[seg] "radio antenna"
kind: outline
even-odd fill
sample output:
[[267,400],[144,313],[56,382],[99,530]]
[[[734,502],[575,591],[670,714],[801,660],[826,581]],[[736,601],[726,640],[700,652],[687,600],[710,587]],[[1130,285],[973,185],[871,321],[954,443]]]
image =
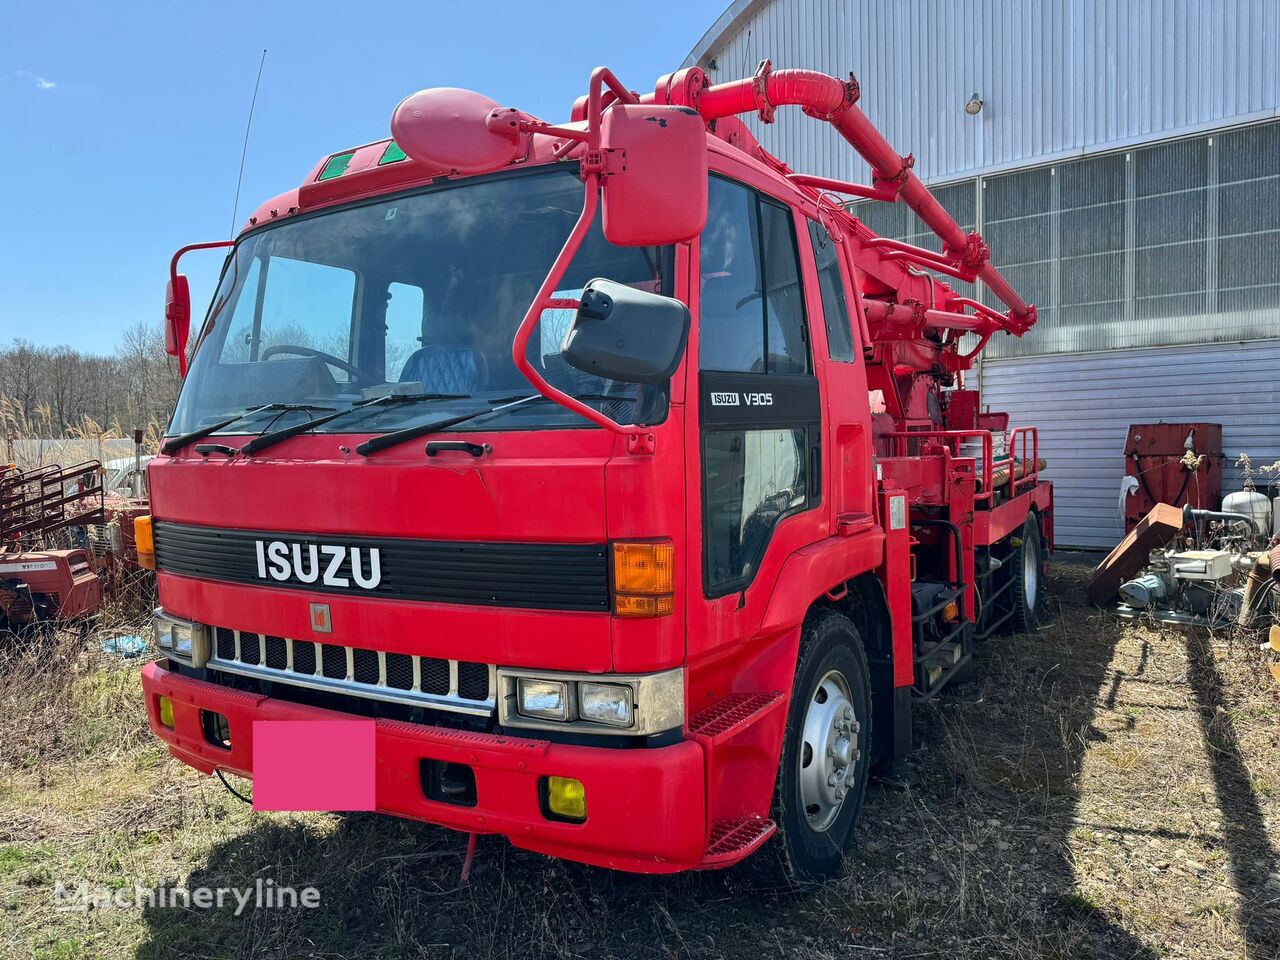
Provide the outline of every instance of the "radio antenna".
[[242,149],[242,153],[236,187],[233,208],[233,213],[229,237],[234,239],[238,217],[238,207],[251,128],[258,93],[267,51],[264,47],[262,52],[248,115]]

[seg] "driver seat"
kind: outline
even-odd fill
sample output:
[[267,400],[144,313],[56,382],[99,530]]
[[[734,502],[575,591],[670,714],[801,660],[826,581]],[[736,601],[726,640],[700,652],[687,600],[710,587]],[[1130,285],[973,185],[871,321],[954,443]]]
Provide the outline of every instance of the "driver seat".
[[428,344],[417,350],[406,360],[399,377],[399,382],[421,382],[428,392],[472,395],[484,387],[488,374],[487,363],[483,354],[470,346],[461,344]]

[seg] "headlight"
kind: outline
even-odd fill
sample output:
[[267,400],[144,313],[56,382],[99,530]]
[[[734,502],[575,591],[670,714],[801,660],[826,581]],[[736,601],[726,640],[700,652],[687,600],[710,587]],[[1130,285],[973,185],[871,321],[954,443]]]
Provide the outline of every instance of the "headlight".
[[497,673],[498,687],[499,722],[507,727],[570,731],[614,735],[649,736],[683,730],[685,711],[684,670],[680,668],[649,674],[616,674],[528,673],[513,668],[499,667]]
[[206,629],[203,625],[180,619],[164,613],[162,609],[157,608],[153,615],[153,630],[156,646],[177,656],[190,660],[193,666],[202,667],[208,660],[209,648]]
[[519,678],[517,685],[517,711],[521,716],[555,721],[565,721],[569,719],[569,695],[568,684],[564,682],[526,678]]
[[578,685],[579,716],[583,719],[623,727],[631,727],[633,720],[633,707],[632,692],[629,686],[605,683],[583,682]]

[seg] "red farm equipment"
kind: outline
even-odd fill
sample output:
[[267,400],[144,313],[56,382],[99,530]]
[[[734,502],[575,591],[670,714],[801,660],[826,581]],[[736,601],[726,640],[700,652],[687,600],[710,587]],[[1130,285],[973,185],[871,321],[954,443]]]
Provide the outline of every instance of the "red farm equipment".
[[103,499],[99,462],[87,461],[68,468],[52,465],[21,471],[10,465],[0,471],[0,631],[19,634],[34,628],[83,621],[98,609],[103,589],[95,569],[85,529],[103,520]]
[[[152,516],[139,522],[138,546],[158,567],[157,661],[142,672],[151,729],[188,765],[262,779],[278,773],[254,762],[255,721],[363,721],[374,727],[376,808],[579,861],[642,873],[731,866],[763,846],[801,880],[838,873],[872,764],[891,767],[911,749],[913,710],[961,673],[978,642],[998,629],[1033,629],[1044,613],[1043,567],[1053,539],[1052,486],[1041,478],[1037,431],[985,410],[963,377],[992,335],[1025,333],[1037,317],[991,263],[981,236],[964,233],[858,108],[858,83],[803,70],[772,70],[767,60],[752,78],[713,85],[699,68],[680,70],[638,95],[601,67],[567,123],[551,124],[453,87],[418,92],[394,111],[392,137],[325,157],[301,185],[259,207],[235,241],[193,245],[174,256],[166,307],[167,343],[186,379],[162,452],[149,468]],[[832,126],[873,168],[870,186],[798,174],[762,148],[739,117],[791,107]],[[186,371],[190,295],[177,261],[188,249],[233,246]],[[846,208],[848,197],[906,203],[942,241],[939,252],[876,236]],[[327,749],[322,724],[301,724],[297,748],[335,780],[362,774]],[[991,302],[961,296],[939,277],[981,282]]]

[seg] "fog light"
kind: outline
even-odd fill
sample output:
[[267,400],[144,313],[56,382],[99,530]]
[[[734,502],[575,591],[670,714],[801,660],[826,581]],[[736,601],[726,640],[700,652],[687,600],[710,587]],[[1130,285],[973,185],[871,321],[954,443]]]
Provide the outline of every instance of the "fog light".
[[622,727],[630,727],[633,721],[633,704],[631,687],[605,683],[581,682],[578,686],[579,718]]
[[172,701],[167,696],[159,696],[158,701],[158,713],[161,724],[168,729],[174,729],[174,713]]
[[567,683],[558,681],[519,678],[517,684],[517,711],[521,716],[551,720],[564,721],[569,719],[569,696]]
[[586,819],[585,788],[579,780],[565,777],[551,776],[544,778],[545,801],[547,813],[554,818],[581,822]]

